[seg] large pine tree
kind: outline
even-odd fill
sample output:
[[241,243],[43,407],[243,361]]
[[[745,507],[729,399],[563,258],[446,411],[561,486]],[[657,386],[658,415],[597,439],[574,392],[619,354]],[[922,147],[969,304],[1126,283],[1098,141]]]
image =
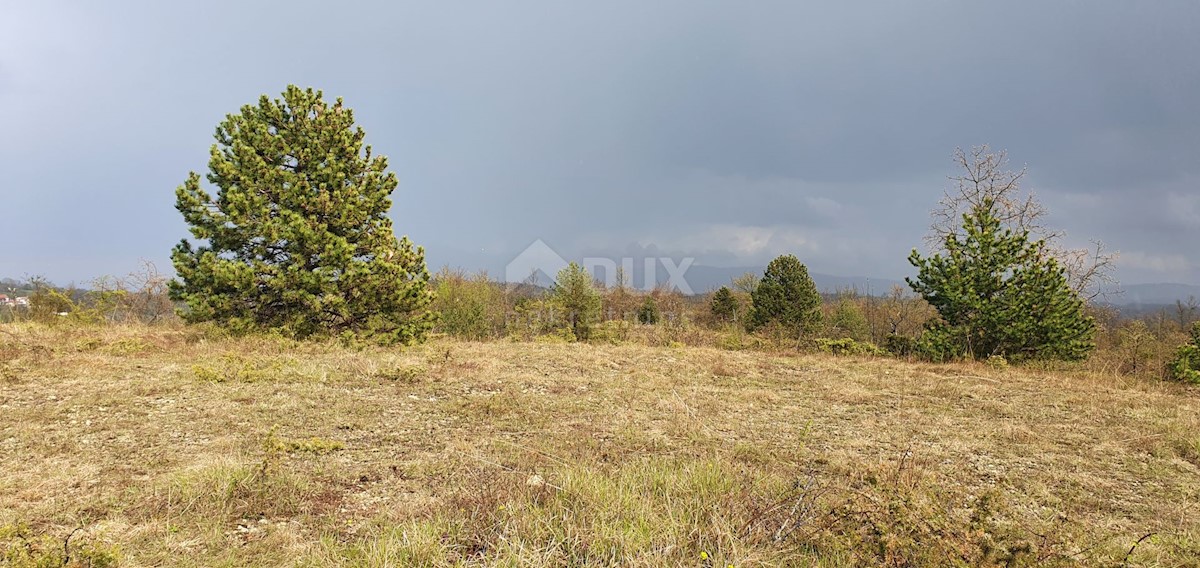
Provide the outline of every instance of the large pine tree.
[[986,200],[962,216],[962,231],[946,234],[943,243],[944,253],[924,258],[913,249],[909,262],[920,271],[917,279],[908,279],[908,284],[938,311],[940,319],[932,324],[921,341],[927,354],[936,359],[964,356],[975,358],[1002,356],[1013,360],[1032,359],[1076,360],[1084,358],[1094,347],[1095,323],[1085,314],[1083,301],[1069,285],[1062,266],[1049,254],[1044,241],[1031,241],[1028,232],[1004,227],[996,214],[994,201]]
[[203,189],[195,171],[176,191],[177,205],[198,245],[183,239],[171,255],[178,279],[170,283],[171,298],[187,304],[181,315],[189,322],[212,321],[239,330],[275,329],[296,337],[352,334],[386,342],[419,342],[433,323],[433,315],[428,308],[432,298],[422,247],[415,247],[407,237],[396,239],[387,213],[397,181],[383,156],[375,155],[340,98],[328,105],[320,91],[289,86],[280,100],[262,96],[256,105],[247,105],[218,125],[210,155],[208,181],[217,188],[214,196]]

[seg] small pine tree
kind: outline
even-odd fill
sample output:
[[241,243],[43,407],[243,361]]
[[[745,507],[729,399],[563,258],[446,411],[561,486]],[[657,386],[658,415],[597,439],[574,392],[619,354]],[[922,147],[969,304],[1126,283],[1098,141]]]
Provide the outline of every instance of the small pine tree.
[[962,356],[980,359],[999,355],[1009,360],[1035,359],[1080,360],[1094,348],[1095,323],[1085,312],[1083,302],[1068,284],[1063,268],[1046,251],[1044,241],[1030,242],[1029,232],[1003,228],[994,211],[994,202],[986,201],[963,216],[962,232],[946,234],[944,241],[945,253],[924,258],[914,249],[908,260],[919,272],[917,279],[907,279],[909,285],[938,311],[941,320],[932,323],[918,345],[931,358],[940,360]]
[[551,297],[565,312],[575,338],[582,341],[587,339],[591,326],[599,321],[601,312],[601,297],[595,286],[593,277],[587,270],[576,263],[572,262],[557,274],[556,281],[551,290]]
[[793,255],[783,255],[770,262],[761,280],[751,293],[752,309],[746,326],[752,331],[770,324],[778,325],[798,336],[813,332],[821,321],[821,299],[814,282],[808,274],[806,266]]
[[710,303],[710,310],[715,319],[721,322],[736,322],[739,305],[733,293],[728,287],[723,286],[714,293]]
[[637,312],[637,318],[639,323],[647,325],[656,325],[660,320],[660,311],[658,305],[653,296],[647,295],[642,305]]
[[432,298],[423,250],[404,237],[396,240],[388,214],[397,180],[384,159],[363,143],[365,134],[340,99],[329,105],[320,92],[289,85],[280,100],[262,96],[256,105],[247,105],[218,125],[210,155],[208,181],[217,187],[215,196],[201,188],[200,176],[193,172],[176,191],[176,204],[199,247],[184,239],[173,249],[172,260],[179,279],[169,283],[171,299],[187,304],[181,315],[189,322],[212,321],[238,330],[275,329],[297,337],[353,334],[386,343],[421,341],[435,318],[429,309]]

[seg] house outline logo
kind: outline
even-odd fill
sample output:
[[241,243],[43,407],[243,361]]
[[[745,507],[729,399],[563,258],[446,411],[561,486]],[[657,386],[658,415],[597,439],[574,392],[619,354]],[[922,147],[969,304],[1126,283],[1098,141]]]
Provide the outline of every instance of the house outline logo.
[[552,282],[561,270],[567,267],[569,263],[541,239],[537,239],[505,266],[505,281],[511,283],[522,283],[537,279],[539,271]]

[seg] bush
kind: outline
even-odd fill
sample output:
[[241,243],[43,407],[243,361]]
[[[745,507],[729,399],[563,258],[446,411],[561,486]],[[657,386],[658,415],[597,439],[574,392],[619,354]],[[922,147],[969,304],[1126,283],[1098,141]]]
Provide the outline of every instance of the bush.
[[114,321],[129,296],[128,291],[121,289],[101,289],[89,291],[81,291],[72,287],[64,289],[55,288],[46,281],[35,280],[35,290],[29,297],[28,316],[34,321],[49,324],[68,323],[72,324],[93,325]]
[[590,329],[589,334],[588,341],[592,343],[604,343],[616,345],[624,342],[629,339],[632,323],[622,320],[610,320],[593,325]]
[[1191,338],[1177,349],[1175,356],[1168,365],[1168,376],[1172,379],[1196,384],[1200,384],[1200,322],[1194,322],[1191,331]]
[[714,319],[718,322],[723,323],[736,322],[739,304],[733,293],[728,287],[723,286],[714,293],[710,302],[710,311]]
[[942,325],[931,325],[915,342],[912,354],[929,361],[939,363],[962,359],[967,355],[965,348],[966,340],[962,329]]
[[991,355],[985,361],[986,365],[995,369],[1003,369],[1008,368],[1009,364],[1006,358],[1000,355]]
[[435,330],[456,337],[475,340],[489,339],[501,336],[505,330],[507,303],[500,285],[489,280],[484,272],[471,278],[461,272],[443,268],[434,278],[435,299],[431,308],[439,315]]
[[896,356],[905,357],[912,355],[916,347],[916,341],[913,337],[895,334],[890,334],[885,338],[883,347],[887,352]]
[[1170,347],[1177,343],[1169,338],[1179,332],[1166,333],[1161,339],[1154,334],[1143,320],[1133,320],[1122,324],[1117,330],[1115,340],[1108,348],[1117,359],[1117,370],[1123,373],[1135,375],[1153,374],[1160,379],[1163,368],[1167,367],[1172,355]]
[[652,295],[647,295],[642,305],[637,312],[637,318],[639,323],[646,325],[653,325],[659,323],[661,316],[657,303]]
[[836,339],[826,338],[819,338],[815,340],[815,346],[818,351],[835,355],[844,356],[882,355],[887,353],[872,343],[864,341],[858,341],[851,338],[840,338]]
[[630,321],[635,320],[638,306],[638,293],[627,285],[627,276],[621,271],[616,286],[605,288],[602,295],[602,303],[603,319],[610,320],[626,320]]
[[858,299],[851,294],[840,294],[826,317],[826,334],[831,337],[838,338],[848,338],[860,341],[866,341],[870,339],[870,326]]
[[917,340],[912,337],[905,335],[888,334],[883,340],[883,350],[891,353],[897,357],[907,357],[917,350]]
[[515,300],[511,313],[506,317],[505,326],[505,334],[514,339],[520,339],[529,340],[547,334],[556,334],[560,336],[564,336],[563,330],[573,338],[574,334],[568,326],[569,322],[564,313],[564,309],[552,298],[536,298],[524,297]]
[[39,282],[34,292],[29,298],[29,316],[35,321],[46,323],[57,321],[59,317],[65,317],[81,308],[74,300],[72,291],[62,291],[52,287],[47,284]]

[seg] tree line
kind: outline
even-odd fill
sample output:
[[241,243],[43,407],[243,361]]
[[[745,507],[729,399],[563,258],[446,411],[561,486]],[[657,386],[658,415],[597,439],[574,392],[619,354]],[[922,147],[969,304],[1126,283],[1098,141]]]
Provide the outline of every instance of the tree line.
[[[663,290],[643,294],[620,283],[612,290],[597,284],[591,274],[574,263],[561,271],[548,293],[514,293],[483,279],[443,270],[435,279],[426,268],[423,248],[394,233],[389,213],[397,180],[385,157],[374,153],[352,112],[340,98],[328,103],[321,92],[289,85],[279,99],[264,96],[218,123],[204,178],[215,191],[206,189],[195,171],[176,190],[176,206],[191,234],[176,245],[170,257],[178,277],[166,282],[167,294],[187,323],[208,322],[240,333],[269,330],[299,339],[332,337],[385,344],[422,342],[432,331],[477,338],[514,335],[592,342],[635,332],[634,326],[685,326],[689,319],[707,329],[736,330],[736,342],[770,341],[851,353],[887,352],[931,360],[1080,361],[1094,352],[1100,332],[1092,303],[1111,283],[1112,256],[1099,241],[1090,249],[1071,250],[1061,246],[1062,234],[1045,227],[1045,207],[1020,185],[1026,171],[1008,172],[1004,154],[980,147],[954,154],[961,173],[934,211],[925,254],[914,248],[907,259],[917,272],[907,287],[878,302],[846,295],[823,300],[801,260],[790,254],[772,260],[761,275],[750,275],[713,292],[701,305]],[[1171,376],[1197,381],[1197,329],[1192,329],[1169,366]],[[888,323],[871,318],[869,335],[861,332],[867,313],[879,312],[886,305]]]

